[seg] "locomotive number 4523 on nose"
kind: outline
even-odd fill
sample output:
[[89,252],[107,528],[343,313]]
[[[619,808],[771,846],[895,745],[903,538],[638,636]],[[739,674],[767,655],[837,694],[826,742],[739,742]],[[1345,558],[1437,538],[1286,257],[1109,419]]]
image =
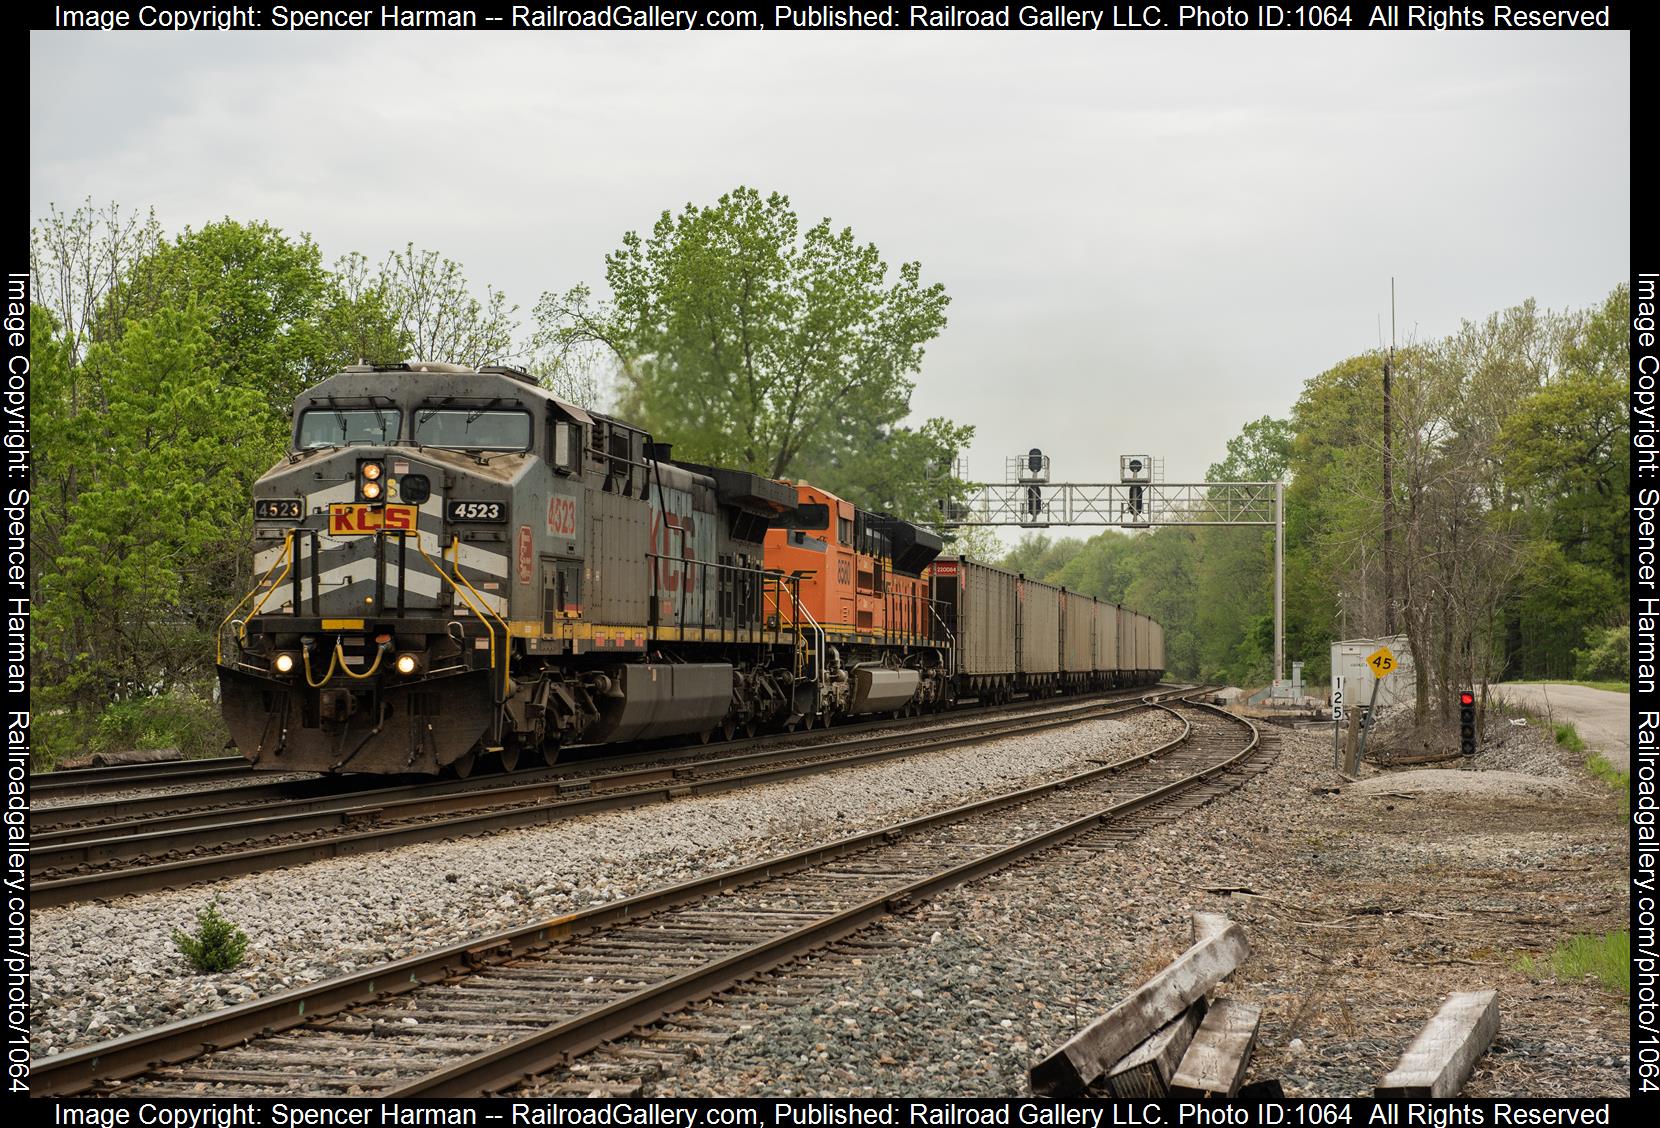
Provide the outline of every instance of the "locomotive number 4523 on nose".
[[489,502],[456,500],[450,502],[447,515],[449,521],[504,521],[506,517],[506,505],[501,502]]

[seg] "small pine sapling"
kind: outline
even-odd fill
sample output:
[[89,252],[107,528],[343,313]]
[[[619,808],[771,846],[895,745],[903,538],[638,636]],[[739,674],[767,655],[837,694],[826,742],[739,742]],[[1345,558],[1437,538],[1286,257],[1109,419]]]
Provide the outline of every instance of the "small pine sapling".
[[219,903],[217,898],[197,913],[197,928],[194,936],[178,929],[173,930],[172,939],[179,950],[199,972],[212,973],[227,971],[235,968],[242,962],[248,942],[247,935],[219,912]]

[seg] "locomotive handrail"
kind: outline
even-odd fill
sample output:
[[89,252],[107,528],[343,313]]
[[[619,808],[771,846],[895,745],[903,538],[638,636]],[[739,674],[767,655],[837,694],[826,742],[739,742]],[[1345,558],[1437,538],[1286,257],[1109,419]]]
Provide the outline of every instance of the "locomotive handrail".
[[[445,570],[426,553],[418,531],[415,538],[418,551],[439,577],[447,583],[473,611],[486,628],[489,646],[490,664],[493,672],[496,664],[496,653],[493,627],[480,609]],[[508,664],[504,659],[502,664],[504,669],[503,682],[503,699],[505,696],[505,689],[507,677],[506,668]],[[441,558],[447,561],[448,557],[441,548]],[[459,549],[459,540],[457,536],[456,545]],[[457,559],[457,569],[459,574],[459,563]],[[407,533],[401,534],[407,538]]]
[[[775,608],[781,608],[778,598],[771,595],[773,588],[783,586],[779,581],[785,579],[768,570],[733,564],[649,552],[644,555],[648,562],[666,562],[682,566],[678,613],[682,630],[687,627],[685,598],[686,584],[692,565],[698,569],[698,582],[702,587],[699,610],[701,617],[699,628],[707,634],[717,628],[723,641],[730,635],[734,643],[746,634],[749,642],[754,642],[758,630],[765,631],[763,603],[770,598]],[[757,597],[743,599],[744,607],[738,607],[740,591],[734,586],[730,614],[734,622],[728,629],[724,614],[717,606],[717,614],[721,616],[719,628],[710,627],[708,597],[711,571],[718,576],[748,576],[760,581]],[[651,569],[651,600],[648,616],[651,627],[665,626],[661,619],[662,592],[659,568],[653,563]]]
[[[508,693],[509,670],[511,657],[511,630],[507,622],[489,606],[488,602],[465,577],[459,557],[461,544],[458,534],[451,541],[455,556],[453,563],[456,577],[479,602],[482,612],[475,608],[475,614],[479,614],[482,620],[485,613],[495,618],[503,629],[502,668],[502,694],[500,700],[505,700]],[[493,630],[487,620],[485,626],[491,633],[491,639],[493,644]]]
[[[822,677],[825,666],[825,634],[824,630],[800,601],[798,592],[792,591],[792,598],[797,614],[796,623],[799,636],[800,615],[805,617],[814,635],[815,676]],[[797,679],[801,678],[801,672],[798,667],[796,674]],[[799,656],[799,646],[796,652]]]
[[[283,553],[256,585],[235,604],[216,630],[216,665],[223,665],[223,631],[240,608],[266,585],[278,568],[288,562],[297,530],[289,530],[285,535]],[[249,619],[258,614],[270,592],[280,585],[283,580],[279,578],[276,583],[266,590],[266,594],[250,613]],[[239,642],[246,640],[246,621],[244,620],[238,632]],[[285,570],[283,578],[287,575]]]

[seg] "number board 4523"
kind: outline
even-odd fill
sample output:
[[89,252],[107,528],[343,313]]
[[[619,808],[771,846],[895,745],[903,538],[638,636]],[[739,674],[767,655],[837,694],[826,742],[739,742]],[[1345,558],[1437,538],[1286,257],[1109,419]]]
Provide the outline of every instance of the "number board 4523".
[[452,522],[501,522],[506,520],[508,506],[503,502],[470,501],[464,500],[450,500],[447,509],[447,519]]

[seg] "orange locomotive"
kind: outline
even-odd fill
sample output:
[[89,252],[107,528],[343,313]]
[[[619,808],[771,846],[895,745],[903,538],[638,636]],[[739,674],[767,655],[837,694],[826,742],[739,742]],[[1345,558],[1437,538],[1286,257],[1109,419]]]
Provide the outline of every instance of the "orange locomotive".
[[805,483],[795,483],[797,508],[776,518],[764,539],[764,560],[767,568],[798,580],[798,603],[782,608],[786,623],[798,618],[815,648],[814,662],[824,675],[798,688],[797,712],[807,727],[844,716],[883,712],[912,713],[943,708],[948,703],[950,638],[931,601],[927,570],[944,545],[939,537],[908,522],[869,513],[828,492]]

